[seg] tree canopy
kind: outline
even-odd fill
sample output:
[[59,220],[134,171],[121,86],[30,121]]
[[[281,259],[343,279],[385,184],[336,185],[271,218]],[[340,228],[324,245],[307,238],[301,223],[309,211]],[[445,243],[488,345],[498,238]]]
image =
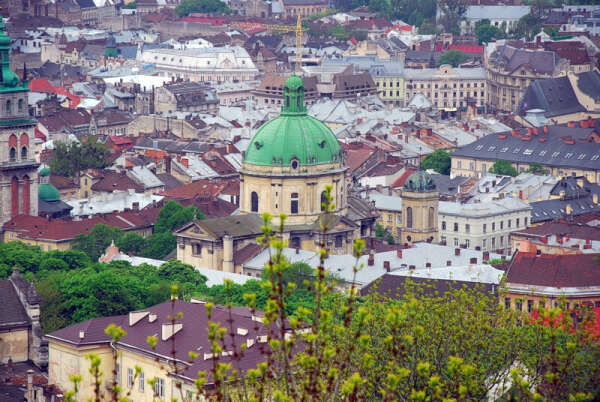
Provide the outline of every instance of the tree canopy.
[[427,155],[423,160],[421,164],[421,168],[426,169],[432,169],[441,174],[448,175],[450,174],[451,162],[450,154],[443,150],[437,150],[431,154]]
[[448,50],[441,55],[438,60],[438,65],[442,65],[447,64],[451,65],[453,67],[458,67],[462,63],[468,60],[469,56],[461,51],[455,50]]
[[96,137],[90,136],[83,143],[73,142],[68,144],[58,141],[54,143],[54,149],[50,160],[49,165],[53,173],[63,176],[71,177],[77,174],[81,171],[90,168],[100,169],[108,166],[108,158],[111,153],[110,149],[103,144],[98,142]]
[[186,16],[192,13],[209,13],[228,14],[232,12],[223,1],[217,0],[184,0],[179,3],[179,5],[175,8],[174,12],[180,16]]
[[489,170],[489,173],[501,175],[506,175],[514,177],[518,175],[517,171],[512,165],[509,161],[503,160],[497,160],[492,166]]
[[475,29],[475,34],[479,40],[479,44],[489,43],[497,39],[501,39],[505,37],[505,32],[498,28],[490,24],[490,20],[484,19],[477,22]]

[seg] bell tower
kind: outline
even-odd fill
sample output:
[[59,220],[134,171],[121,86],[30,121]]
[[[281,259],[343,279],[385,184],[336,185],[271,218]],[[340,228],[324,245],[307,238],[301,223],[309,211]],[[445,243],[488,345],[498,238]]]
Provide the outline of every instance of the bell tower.
[[25,75],[22,80],[10,69],[10,49],[11,41],[5,30],[4,23],[0,14],[0,226],[17,215],[38,215],[37,170],[38,164],[34,159],[34,151],[29,147],[33,144],[35,121],[29,114],[28,103],[28,81]]

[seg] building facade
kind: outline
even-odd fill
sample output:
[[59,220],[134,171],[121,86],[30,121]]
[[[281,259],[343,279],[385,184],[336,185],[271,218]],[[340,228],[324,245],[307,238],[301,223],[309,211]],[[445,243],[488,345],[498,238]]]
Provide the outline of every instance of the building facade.
[[484,52],[484,63],[487,73],[487,100],[488,108],[492,111],[517,112],[521,109],[521,102],[525,93],[531,82],[537,79],[551,78],[566,75],[568,68],[568,62],[558,57],[554,52],[546,51],[521,49],[513,47],[505,43],[496,42],[488,45]]
[[509,254],[511,249],[510,240],[510,232],[527,228],[531,221],[531,207],[526,203],[518,199],[504,198],[504,199],[471,204],[463,204],[456,202],[439,202],[439,225],[440,243],[452,246],[493,252],[500,254]]
[[245,49],[239,46],[226,46],[224,47],[202,48],[194,48],[181,50],[160,48],[140,50],[136,58],[140,62],[146,64],[154,64],[164,77],[170,77],[174,82],[178,79],[206,82],[225,82],[250,81],[255,79],[259,71]]
[[[263,78],[257,88],[252,91],[252,99],[259,105],[275,105],[280,108],[283,104],[284,98],[283,94],[286,77],[285,75],[273,73],[267,73]],[[304,89],[304,100],[307,105],[311,105],[319,99],[319,93],[317,87],[318,81],[317,77],[303,77]]]
[[407,179],[401,191],[403,221],[401,225],[401,244],[411,244],[419,241],[436,242],[438,235],[438,220],[437,222],[439,199],[439,194],[433,181],[430,175],[424,171],[420,170],[411,174]]
[[11,41],[4,29],[4,24],[0,21],[0,128],[0,226],[16,215],[37,215],[38,210],[37,177],[36,169],[39,165],[34,158],[33,144],[36,121],[29,116],[28,99],[28,82],[20,79],[10,68],[10,47]]
[[182,83],[167,84],[155,89],[154,104],[155,113],[169,113],[177,111],[188,112],[211,113],[216,113],[218,108],[219,100],[214,89],[206,85],[196,82],[180,82]]
[[410,100],[415,94],[420,93],[426,96],[438,109],[450,112],[456,112],[459,108],[467,106],[467,101],[472,100],[478,108],[485,106],[487,89],[485,68],[454,68],[449,65],[443,65],[436,69],[429,68],[421,69],[404,69],[405,100]]

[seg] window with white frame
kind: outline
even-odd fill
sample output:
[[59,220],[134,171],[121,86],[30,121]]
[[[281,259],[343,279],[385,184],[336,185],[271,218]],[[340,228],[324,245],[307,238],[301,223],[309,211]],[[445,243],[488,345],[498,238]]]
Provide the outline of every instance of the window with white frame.
[[155,383],[154,390],[155,395],[159,397],[164,398],[164,394],[165,388],[164,379],[160,378],[157,378]]

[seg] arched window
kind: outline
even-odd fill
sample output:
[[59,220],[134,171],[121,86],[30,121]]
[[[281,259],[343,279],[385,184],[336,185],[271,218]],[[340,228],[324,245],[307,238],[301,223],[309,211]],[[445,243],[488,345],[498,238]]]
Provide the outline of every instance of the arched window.
[[11,147],[10,149],[9,156],[9,160],[12,162],[16,161],[17,156],[17,152],[15,147]]
[[28,156],[28,150],[26,146],[23,146],[21,149],[21,158],[22,160],[26,160]]
[[8,100],[6,102],[6,113],[9,114],[11,113],[11,102],[12,101]]
[[258,212],[258,206],[259,200],[258,195],[256,192],[252,192],[251,195],[251,211],[254,212]]
[[321,202],[321,211],[324,211],[325,209],[325,205],[327,201],[326,193],[324,190],[321,194],[320,200]]
[[434,207],[430,207],[429,209],[428,218],[428,228],[433,228],[436,226],[435,223],[435,211]]
[[411,207],[407,207],[406,212],[406,224],[407,228],[412,228],[413,226],[413,220],[412,209]]
[[298,193],[292,193],[291,196],[291,205],[290,210],[292,214],[298,214]]

